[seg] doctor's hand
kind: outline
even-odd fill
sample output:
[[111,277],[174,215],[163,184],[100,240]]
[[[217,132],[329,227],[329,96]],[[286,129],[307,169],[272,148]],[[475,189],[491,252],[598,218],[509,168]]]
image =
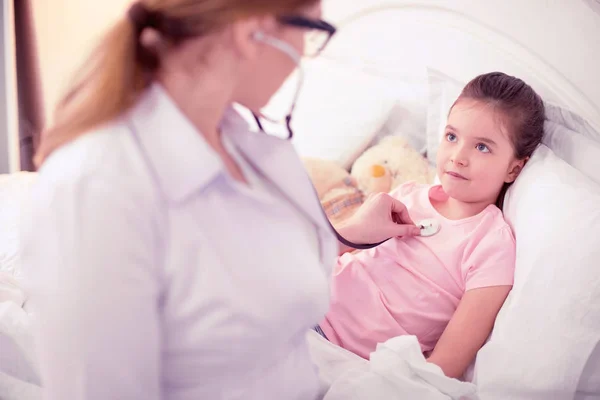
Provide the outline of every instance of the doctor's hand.
[[401,202],[385,193],[378,193],[368,197],[365,202],[356,212],[353,216],[337,227],[340,234],[350,241],[357,244],[377,243],[392,237],[408,237],[420,235],[420,228],[416,226],[410,217],[406,206]]

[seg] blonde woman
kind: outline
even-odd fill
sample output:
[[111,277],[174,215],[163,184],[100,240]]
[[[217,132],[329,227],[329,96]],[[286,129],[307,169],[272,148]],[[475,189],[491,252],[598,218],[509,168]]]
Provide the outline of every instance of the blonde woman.
[[[244,119],[232,109],[233,102],[252,110],[261,122],[260,111],[304,55],[316,56],[336,29],[320,19],[319,0],[150,0],[134,4],[125,17],[108,32],[57,109],[56,124],[46,132],[37,155],[40,175],[23,233],[23,261],[27,272],[31,306],[35,313],[37,348],[46,400],[316,399],[321,388],[309,355],[304,334],[325,315],[328,307],[329,278],[335,255],[346,247],[339,245],[321,210],[310,183],[289,141],[250,131]],[[418,233],[402,204],[383,194],[369,200],[354,219],[339,229],[343,236],[358,244]]]

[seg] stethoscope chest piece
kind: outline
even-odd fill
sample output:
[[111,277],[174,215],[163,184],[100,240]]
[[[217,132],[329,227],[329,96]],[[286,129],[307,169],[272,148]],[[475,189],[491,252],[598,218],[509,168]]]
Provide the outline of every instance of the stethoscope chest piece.
[[440,225],[439,221],[438,221],[434,219],[425,219],[420,221],[415,224],[421,228],[421,236],[424,237],[432,236],[439,232],[441,226]]

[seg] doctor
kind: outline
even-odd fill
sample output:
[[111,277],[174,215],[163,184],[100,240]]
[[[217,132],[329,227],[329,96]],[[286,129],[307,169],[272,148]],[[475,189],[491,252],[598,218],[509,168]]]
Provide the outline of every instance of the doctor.
[[[150,0],[138,3],[106,35],[57,109],[56,124],[45,134],[38,153],[40,175],[22,233],[23,260],[35,323],[35,336],[46,400],[316,399],[320,390],[316,369],[311,363],[304,335],[327,311],[329,270],[340,247],[323,214],[303,167],[289,141],[252,131],[231,106],[236,101],[258,114],[293,69],[305,48],[315,56],[335,30],[320,19],[319,0]],[[403,205],[384,195],[371,198],[339,232],[353,243],[369,243],[418,233]]]

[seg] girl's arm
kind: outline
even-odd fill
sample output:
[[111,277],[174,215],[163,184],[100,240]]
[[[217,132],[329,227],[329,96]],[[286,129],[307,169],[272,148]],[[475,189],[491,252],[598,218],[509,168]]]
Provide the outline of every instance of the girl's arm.
[[463,374],[487,339],[493,327],[497,315],[510,291],[513,286],[496,286],[473,289],[465,293],[449,323],[428,360],[441,367],[446,376],[459,379]]

